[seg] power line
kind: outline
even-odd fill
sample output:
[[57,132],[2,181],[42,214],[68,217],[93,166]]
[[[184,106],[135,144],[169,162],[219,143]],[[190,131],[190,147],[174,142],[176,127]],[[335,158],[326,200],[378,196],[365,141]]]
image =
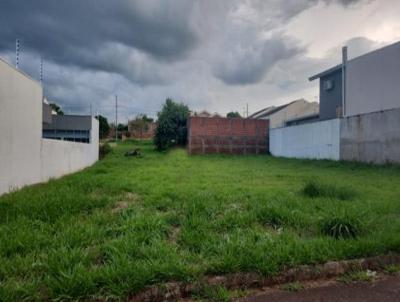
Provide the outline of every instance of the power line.
[[19,60],[20,44],[20,40],[18,39],[16,39],[16,69],[20,68],[19,67]]

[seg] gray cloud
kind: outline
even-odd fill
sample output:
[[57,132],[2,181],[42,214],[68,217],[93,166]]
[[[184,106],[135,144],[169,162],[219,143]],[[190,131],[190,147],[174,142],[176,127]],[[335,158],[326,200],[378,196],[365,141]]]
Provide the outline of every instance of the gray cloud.
[[[120,95],[121,115],[131,116],[141,111],[153,115],[167,95],[185,101],[194,109],[225,110],[240,110],[241,102],[245,99],[263,103],[267,95],[271,101],[283,94],[288,95],[310,87],[306,77],[324,67],[328,60],[307,58],[306,45],[285,31],[285,26],[303,12],[316,5],[321,5],[328,10],[333,6],[351,7],[369,0],[301,0],[291,1],[269,0],[42,0],[1,0],[0,5],[0,55],[13,62],[16,37],[22,40],[21,68],[38,79],[39,55],[45,59],[45,92],[52,100],[61,103],[69,112],[86,113],[91,103],[104,114],[112,118],[114,93]],[[359,39],[357,43],[362,46],[363,42]]]
[[241,44],[228,52],[220,63],[215,65],[214,72],[215,75],[227,84],[233,85],[242,84],[240,85],[257,83],[261,81],[266,73],[276,64],[280,61],[293,57],[303,52],[302,48],[297,46],[288,38],[275,36],[269,39],[258,41],[251,45],[243,45]]
[[[136,1],[122,0],[118,1],[98,0],[59,0],[55,1],[47,0],[26,1],[22,0],[12,0],[0,2],[0,51],[13,50],[16,37],[21,39],[25,50],[39,54],[47,59],[62,65],[68,65],[77,66],[83,69],[89,69],[120,73],[135,81],[140,80],[144,82],[151,76],[144,74],[143,79],[139,76],[143,71],[138,72],[134,70],[149,56],[158,60],[173,61],[183,59],[195,45],[197,40],[194,31],[190,28],[189,19],[193,4],[188,1],[181,0],[175,1],[170,0],[164,1],[145,0]],[[132,72],[126,71],[128,64]],[[130,50],[135,55],[129,55]]]

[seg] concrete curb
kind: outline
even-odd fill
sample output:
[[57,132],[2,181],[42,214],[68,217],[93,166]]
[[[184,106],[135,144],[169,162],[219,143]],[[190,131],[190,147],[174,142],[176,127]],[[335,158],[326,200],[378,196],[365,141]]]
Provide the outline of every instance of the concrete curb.
[[336,261],[328,262],[324,264],[308,265],[302,265],[285,271],[276,276],[270,277],[263,277],[254,273],[242,273],[230,274],[222,276],[204,276],[201,280],[194,284],[188,284],[181,282],[170,282],[163,285],[150,287],[127,300],[133,302],[137,302],[141,301],[145,302],[172,301],[189,297],[195,292],[200,290],[205,286],[223,286],[229,289],[248,288],[258,288],[275,285],[289,283],[296,281],[306,281],[336,277],[352,270],[378,270],[383,269],[386,265],[400,264],[400,254],[389,254],[387,255],[350,260]]

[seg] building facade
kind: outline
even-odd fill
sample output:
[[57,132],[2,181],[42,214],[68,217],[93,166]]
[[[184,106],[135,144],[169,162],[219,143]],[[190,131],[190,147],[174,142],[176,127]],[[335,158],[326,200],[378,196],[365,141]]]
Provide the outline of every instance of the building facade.
[[277,128],[286,126],[286,123],[294,119],[302,118],[307,117],[318,114],[318,102],[309,102],[303,99],[300,99],[284,105],[275,107],[275,106],[268,107],[253,114],[248,118],[265,119],[269,120],[270,128]]

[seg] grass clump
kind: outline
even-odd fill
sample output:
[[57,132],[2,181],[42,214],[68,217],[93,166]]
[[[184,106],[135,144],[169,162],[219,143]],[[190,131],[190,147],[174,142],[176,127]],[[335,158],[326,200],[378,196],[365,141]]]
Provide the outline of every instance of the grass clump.
[[336,185],[337,184],[328,184],[313,180],[308,182],[304,187],[303,192],[306,196],[313,198],[324,197],[342,200],[350,200],[354,198],[356,194],[354,190],[348,187]]
[[106,143],[100,144],[99,149],[99,157],[100,159],[104,159],[106,155],[112,152],[112,148],[110,144],[108,142],[104,142]]
[[385,267],[384,270],[387,274],[394,275],[400,274],[400,265],[389,265]]
[[304,285],[299,282],[292,282],[294,283],[290,283],[282,285],[281,288],[282,289],[286,291],[292,292],[296,292],[300,290],[304,289]]
[[359,219],[352,217],[348,215],[342,216],[335,216],[327,218],[322,222],[321,226],[321,230],[323,234],[331,237],[337,239],[353,239],[357,238],[360,234],[361,230],[361,224]]
[[374,280],[378,274],[374,271],[368,270],[365,271],[361,270],[354,270],[343,275],[337,279],[338,281],[343,282],[347,284],[355,282],[370,282]]
[[229,302],[234,300],[245,295],[245,291],[239,290],[233,291],[229,291],[226,287],[220,286],[202,286],[197,292],[193,294],[193,298],[194,298],[198,301],[224,302]]

